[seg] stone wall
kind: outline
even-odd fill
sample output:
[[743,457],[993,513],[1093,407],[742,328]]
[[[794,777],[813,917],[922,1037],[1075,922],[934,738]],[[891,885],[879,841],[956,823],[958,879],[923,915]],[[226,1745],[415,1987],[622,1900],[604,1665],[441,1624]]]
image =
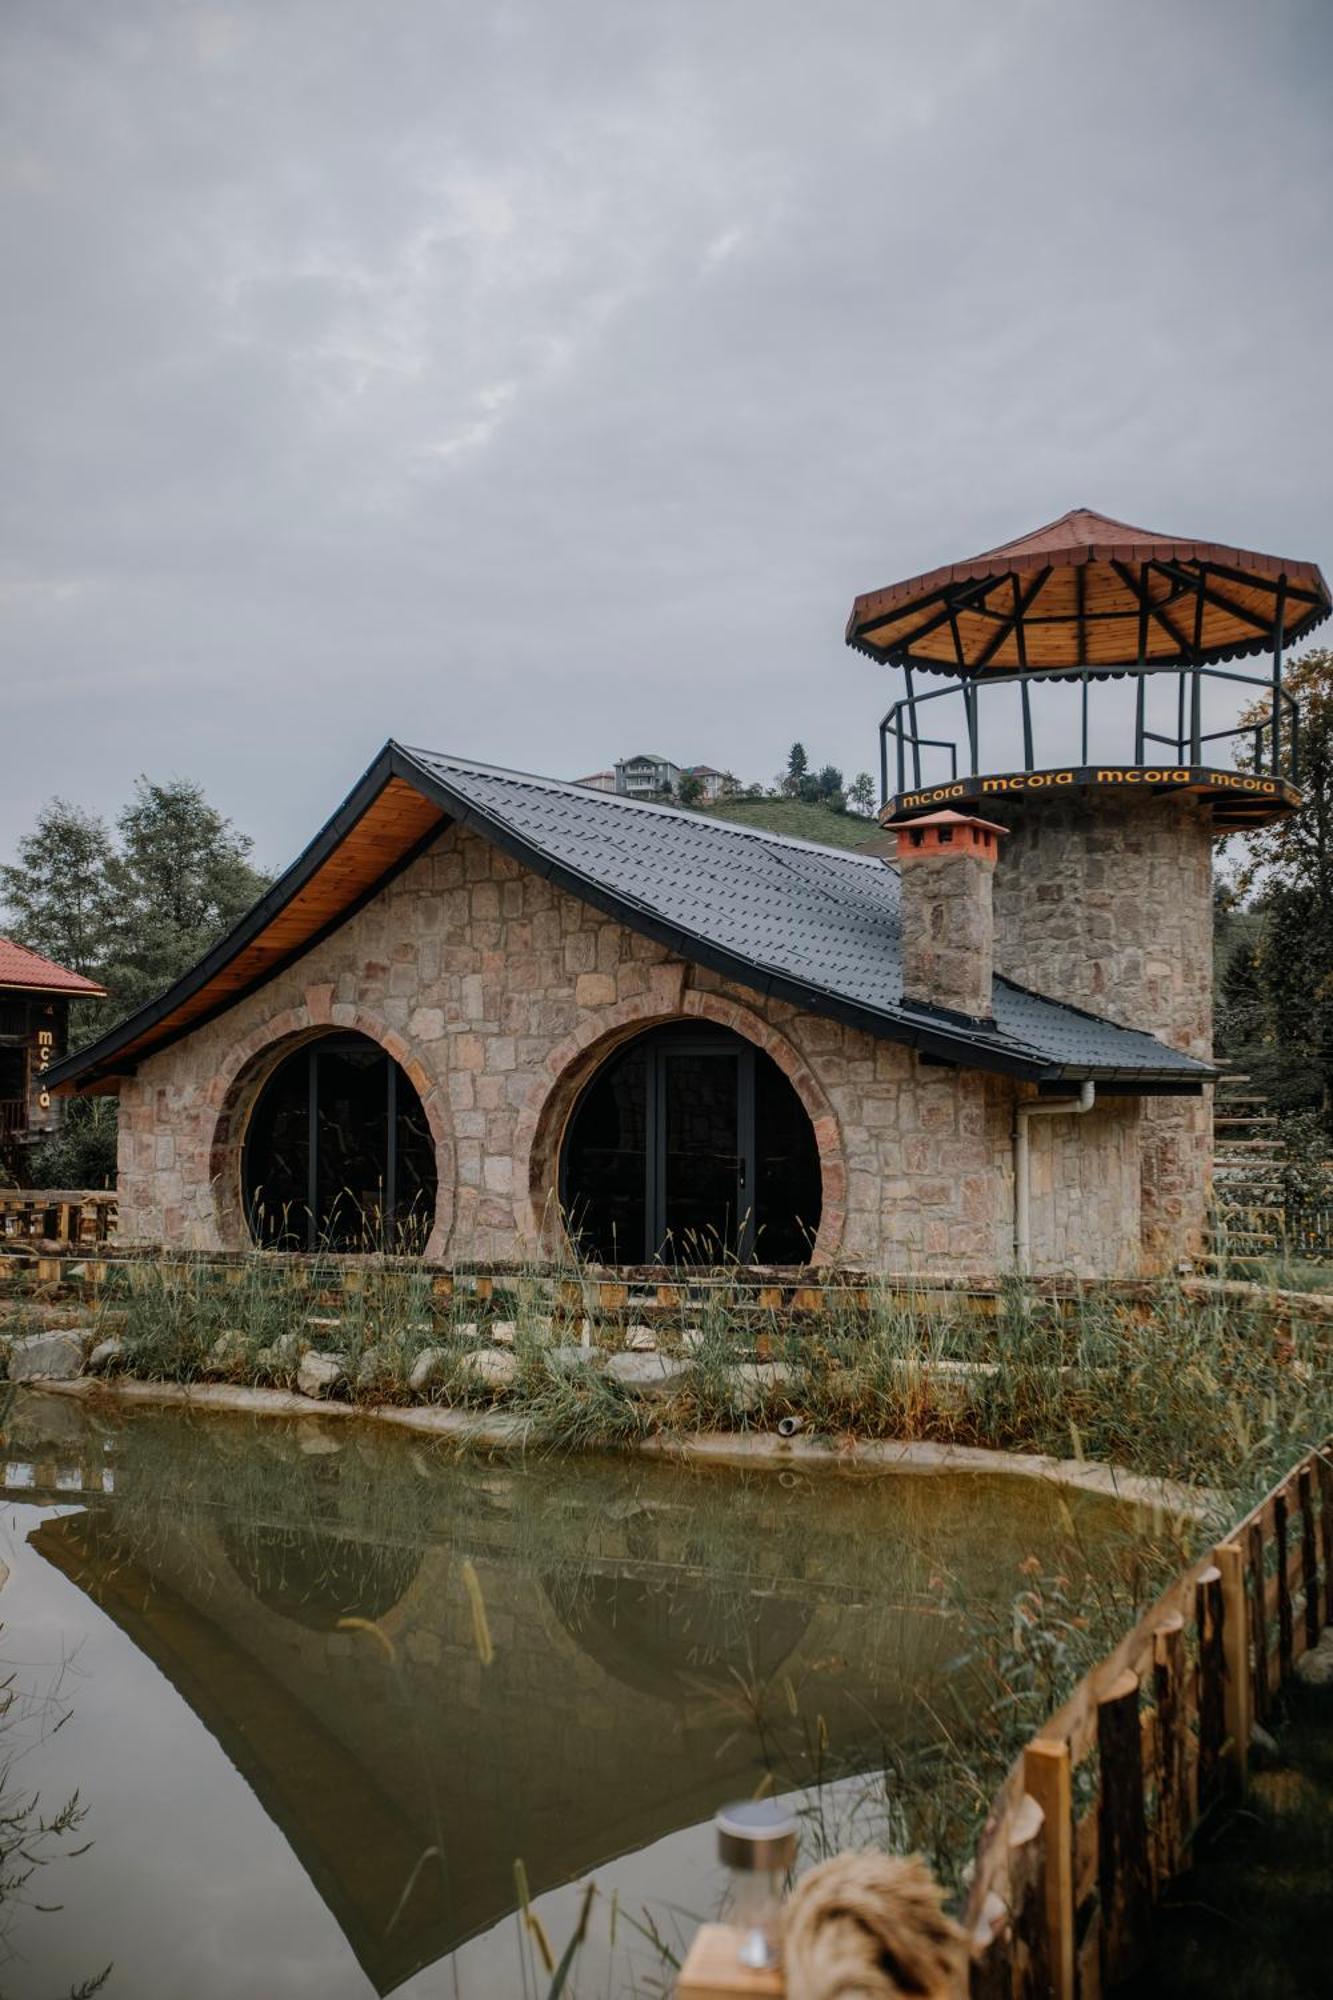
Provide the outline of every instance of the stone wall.
[[[1118,793],[1108,789],[1075,797],[986,803],[1011,830],[1002,847],[994,884],[995,968],[1034,989],[1077,1003],[1122,1025],[1147,1030],[1177,1049],[1206,1060],[1212,1055],[1212,826],[1209,811],[1193,799]],[[1211,1173],[1212,1123],[1210,1093],[1201,1098],[1165,1097],[1142,1100],[1142,1220],[1145,1269],[1165,1270],[1202,1252]]]
[[[561,1246],[553,1195],[562,1126],[584,1080],[618,1041],[657,1021],[691,1017],[732,1028],[764,1048],[787,1074],[812,1119],[823,1170],[823,1211],[815,1258],[884,1271],[941,1270],[992,1276],[1012,1265],[1012,1085],[998,1078],[921,1063],[910,1050],[744,989],[687,963],[531,874],[471,833],[453,827],[333,936],[222,1016],[148,1059],[121,1088],[120,1241],[237,1249],[247,1240],[240,1199],[240,1150],[249,1111],[270,1069],[302,1038],[334,1026],[370,1034],[404,1067],[421,1097],[435,1140],[441,1186],[429,1254],[461,1260],[504,1260],[552,1254]],[[1119,1099],[1082,1120],[1055,1120],[1033,1140],[1035,1267],[1091,1275],[1134,1272],[1138,1257],[1137,1103]]]

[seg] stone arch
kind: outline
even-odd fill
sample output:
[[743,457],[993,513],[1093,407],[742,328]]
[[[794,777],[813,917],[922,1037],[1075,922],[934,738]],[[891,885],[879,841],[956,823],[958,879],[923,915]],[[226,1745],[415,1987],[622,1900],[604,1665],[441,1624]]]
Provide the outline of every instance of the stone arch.
[[435,1148],[437,1176],[436,1210],[425,1254],[430,1260],[443,1258],[452,1227],[456,1176],[454,1139],[446,1094],[408,1038],[361,1005],[332,1003],[332,988],[309,987],[302,1000],[273,1015],[229,1046],[210,1087],[210,1099],[217,1109],[210,1141],[209,1168],[219,1242],[224,1249],[248,1248],[251,1238],[245,1218],[242,1185],[242,1156],[245,1131],[260,1092],[275,1068],[301,1043],[334,1030],[357,1032],[376,1042],[407,1076],[419,1096]]
[[839,1122],[824,1089],[793,1042],[755,1009],[722,993],[683,987],[679,979],[669,999],[661,990],[633,996],[601,1009],[550,1050],[519,1111],[513,1154],[519,1179],[514,1215],[521,1239],[550,1257],[568,1257],[571,1250],[556,1203],[560,1154],[570,1116],[584,1086],[617,1047],[648,1029],[676,1022],[705,1022],[730,1029],[766,1053],[786,1076],[811,1121],[819,1156],[823,1203],[812,1261],[818,1264],[834,1261],[841,1247],[846,1219],[847,1167]]

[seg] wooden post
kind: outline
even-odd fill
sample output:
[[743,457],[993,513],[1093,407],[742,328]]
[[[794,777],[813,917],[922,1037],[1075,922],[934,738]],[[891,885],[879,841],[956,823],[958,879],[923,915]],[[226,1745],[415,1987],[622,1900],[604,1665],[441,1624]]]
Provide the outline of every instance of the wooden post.
[[700,1928],[682,1966],[675,1989],[678,2000],[741,2000],[741,1996],[750,1996],[750,2000],[782,2000],[786,1985],[780,1968],[757,1970],[745,1968],[739,1963],[738,1952],[743,1932],[728,1925],[706,1924]]
[[1288,1564],[1288,1546],[1287,1535],[1288,1503],[1285,1490],[1274,1497],[1274,1531],[1277,1561],[1277,1592],[1279,1631],[1279,1686],[1284,1685],[1291,1673],[1293,1665],[1293,1625]]
[[1333,1464],[1322,1450],[1316,1457],[1315,1462],[1321,1501],[1321,1540],[1324,1571],[1324,1610],[1326,1623],[1333,1624]]
[[1298,1472],[1298,1488],[1301,1517],[1302,1561],[1302,1584],[1304,1599],[1305,1646],[1308,1650],[1318,1644],[1322,1623],[1320,1597],[1313,1482],[1311,1469],[1308,1462]]
[[1070,1751],[1067,1742],[1038,1738],[1029,1744],[1024,1754],[1024,1782],[1027,1792],[1040,1805],[1044,1818],[1045,1872],[1045,1912],[1050,1989],[1053,2000],[1074,2000],[1075,1984],[1072,1781]]
[[1155,1868],[1159,1886],[1170,1882],[1181,1869],[1188,1807],[1187,1723],[1181,1707],[1185,1671],[1184,1622],[1182,1614],[1174,1613],[1154,1630],[1155,1780],[1157,1811],[1155,1834]]
[[1151,1883],[1144,1809],[1143,1769],[1138,1676],[1126,1669],[1111,1685],[1098,1703],[1097,1726],[1101,1781],[1098,1805],[1098,1863],[1101,1916],[1101,1972],[1104,1991],[1130,1976],[1140,1966],[1147,1946],[1151,1906]]
[[1221,1571],[1212,1564],[1199,1577],[1195,1593],[1198,1658],[1198,1815],[1202,1815],[1215,1797],[1226,1730],[1225,1656],[1223,1642],[1223,1609]]
[[1039,1802],[1028,1793],[1019,1800],[1010,1828],[1008,1865],[1013,1945],[1011,1990],[1015,2000],[1048,2000],[1052,1992],[1046,1914],[1046,1856],[1044,1836],[1045,1815]]
[[1269,1650],[1266,1595],[1265,1547],[1261,1522],[1255,1519],[1249,1527],[1250,1616],[1254,1659],[1254,1711],[1258,1721],[1265,1722],[1270,1712],[1269,1685]]
[[1247,1788],[1249,1747],[1251,1732],[1250,1629],[1246,1590],[1246,1556],[1239,1543],[1228,1542],[1215,1549],[1215,1559],[1221,1574],[1221,1585],[1225,1671],[1225,1715],[1236,1789],[1242,1796]]

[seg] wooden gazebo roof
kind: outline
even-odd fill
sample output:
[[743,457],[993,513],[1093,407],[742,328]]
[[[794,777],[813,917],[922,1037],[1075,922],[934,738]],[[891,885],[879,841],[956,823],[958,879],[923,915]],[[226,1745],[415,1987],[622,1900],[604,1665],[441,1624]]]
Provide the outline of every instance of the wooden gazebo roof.
[[1273,651],[1280,631],[1285,644],[1301,639],[1333,610],[1329,591],[1318,565],[1157,533],[1081,508],[995,549],[857,597],[847,627],[847,643],[879,661],[965,677],[1029,670],[1107,673],[1134,663],[1195,666]]

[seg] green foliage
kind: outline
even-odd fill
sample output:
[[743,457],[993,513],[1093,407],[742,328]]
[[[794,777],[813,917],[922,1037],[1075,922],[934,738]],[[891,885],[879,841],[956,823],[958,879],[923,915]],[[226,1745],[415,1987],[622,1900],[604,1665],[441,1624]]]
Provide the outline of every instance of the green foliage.
[[878,832],[876,822],[855,815],[832,813],[823,806],[792,798],[760,796],[717,801],[702,809],[713,815],[743,826],[751,826],[828,845],[856,848],[875,838]]
[[109,1096],[67,1101],[59,1128],[31,1148],[24,1171],[34,1186],[44,1189],[98,1189],[115,1187],[117,1168],[117,1124],[115,1100]]
[[118,818],[120,848],[108,865],[108,880],[116,911],[105,978],[120,1011],[128,1012],[155,996],[186,970],[249,909],[268,886],[270,878],[254,869],[247,860],[254,843],[207,803],[200,785],[180,778],[159,785],[142,776],[136,782],[134,798]]
[[846,799],[848,807],[864,816],[871,816],[875,813],[876,799],[876,789],[874,781],[870,773],[862,770],[847,788]]
[[682,774],[676,789],[676,802],[684,807],[692,807],[698,804],[705,794],[702,780],[697,775],[687,772]]
[[0,867],[0,893],[7,908],[6,929],[16,940],[108,986],[107,1002],[77,1004],[71,1009],[70,1047],[79,1047],[167,987],[194,963],[261,895],[271,880],[248,862],[252,843],[208,803],[199,784],[177,778],[160,785],[141,775],[131,801],[117,818],[114,840],[102,820],[58,798],[42,811],[32,832],[19,842],[17,862]]
[[1250,899],[1251,924],[1229,923],[1230,943],[1220,973],[1219,1052],[1241,1063],[1279,1110],[1316,1109],[1327,1125],[1333,1117],[1333,650],[1315,649],[1288,666],[1285,682],[1300,704],[1301,720],[1298,761],[1293,763],[1289,741],[1282,760],[1285,773],[1297,783],[1304,801],[1297,812],[1247,838],[1246,860],[1236,882],[1240,897]]

